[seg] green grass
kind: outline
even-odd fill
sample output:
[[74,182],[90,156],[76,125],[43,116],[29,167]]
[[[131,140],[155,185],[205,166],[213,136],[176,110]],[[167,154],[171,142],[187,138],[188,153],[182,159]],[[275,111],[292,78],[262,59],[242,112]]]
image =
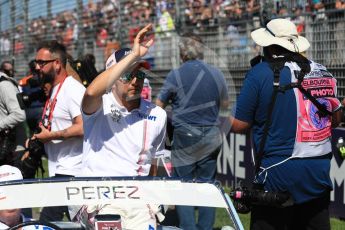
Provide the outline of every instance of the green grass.
[[[39,169],[38,172],[36,174],[36,178],[45,178],[49,177],[48,168],[48,162],[47,158],[43,157],[42,160],[43,167],[45,171],[44,172],[43,176],[42,177],[42,173]],[[42,207],[34,207],[36,208],[32,208],[32,212],[33,218],[38,220],[40,215],[40,212]]]
[[[221,208],[217,208],[216,211],[216,219],[214,227],[214,229],[220,229],[224,226],[233,226],[233,224],[229,217],[227,212],[225,209]],[[244,229],[249,229],[250,219],[250,215],[248,214],[242,215],[244,214],[241,214],[239,215]]]
[[42,164],[44,169],[44,173],[42,177],[42,173],[39,169],[38,173],[36,173],[36,178],[45,178],[49,177],[48,166],[48,162],[47,158],[43,157],[42,158]]
[[[216,211],[216,221],[214,227],[214,229],[221,229],[223,225],[224,226],[229,225],[229,226],[233,226],[233,225],[225,209],[218,208]],[[345,228],[345,221],[338,219],[335,218],[331,218],[331,229],[334,230],[344,230]],[[250,223],[250,214],[240,214],[239,216],[243,226],[245,230],[249,229]]]

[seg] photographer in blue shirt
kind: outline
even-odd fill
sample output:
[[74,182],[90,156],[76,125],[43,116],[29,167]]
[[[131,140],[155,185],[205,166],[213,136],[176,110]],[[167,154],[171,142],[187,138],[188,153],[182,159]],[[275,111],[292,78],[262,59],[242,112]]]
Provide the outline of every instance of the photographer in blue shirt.
[[[332,157],[331,139],[331,128],[336,126],[340,120],[340,111],[341,105],[336,96],[336,79],[327,70],[324,66],[307,59],[300,54],[307,50],[310,45],[307,39],[298,35],[296,27],[292,22],[286,19],[273,19],[264,27],[251,32],[251,36],[256,44],[263,47],[264,60],[252,67],[247,74],[231,119],[233,132],[245,132],[251,129],[256,156],[262,155],[261,159],[256,160],[257,173],[253,184],[267,192],[288,193],[291,197],[294,204],[284,207],[274,207],[262,204],[257,205],[253,204],[251,212],[251,229],[330,229],[329,213],[328,209],[332,187],[330,176],[330,161]],[[282,68],[276,68],[277,60],[281,60]]]

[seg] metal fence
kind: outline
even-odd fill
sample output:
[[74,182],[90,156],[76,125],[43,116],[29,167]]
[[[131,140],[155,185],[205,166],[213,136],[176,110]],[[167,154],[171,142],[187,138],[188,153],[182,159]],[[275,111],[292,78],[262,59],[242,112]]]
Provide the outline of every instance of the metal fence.
[[[230,97],[234,102],[242,83],[245,73],[250,67],[249,60],[261,51],[255,46],[250,38],[250,32],[261,24],[262,18],[254,16],[241,18],[235,20],[219,13],[206,20],[191,21],[187,14],[189,9],[186,1],[178,0],[155,1],[95,0],[3,0],[0,4],[0,57],[2,61],[11,60],[15,64],[16,78],[24,77],[28,69],[28,62],[35,56],[35,48],[40,41],[47,39],[56,39],[66,45],[70,54],[76,59],[88,53],[92,53],[96,58],[96,69],[102,70],[107,57],[112,51],[120,46],[129,46],[139,28],[149,22],[153,22],[155,29],[155,44],[146,58],[150,61],[153,67],[153,71],[157,76],[152,78],[153,94],[157,93],[168,71],[177,67],[180,63],[179,53],[177,48],[180,36],[187,31],[197,33],[203,40],[205,45],[204,50],[206,61],[220,68],[224,73],[228,82]],[[284,15],[290,17],[297,25],[302,35],[306,36],[312,45],[307,54],[310,58],[327,66],[338,80],[338,97],[345,98],[345,25],[344,10],[325,9],[325,11],[315,12],[303,12],[298,15]],[[298,1],[275,1],[279,2],[285,2],[286,6],[293,7]],[[264,8],[272,1],[260,1]],[[164,8],[160,9],[161,2],[166,2]]]

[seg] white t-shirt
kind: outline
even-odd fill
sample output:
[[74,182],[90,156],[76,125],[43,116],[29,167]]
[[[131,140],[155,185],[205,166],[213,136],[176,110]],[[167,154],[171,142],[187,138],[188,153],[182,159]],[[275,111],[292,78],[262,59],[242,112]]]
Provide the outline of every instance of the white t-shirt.
[[162,151],[165,146],[166,124],[167,116],[165,111],[161,108],[141,98],[140,107],[129,112],[117,102],[112,92],[110,92],[102,96],[103,106],[92,115],[87,115],[83,113],[84,137],[83,154],[83,176],[145,176],[149,174],[152,159],[158,151]]
[[[65,140],[55,140],[45,143],[45,150],[48,156],[48,160],[49,176],[54,176],[55,174],[74,175],[80,173],[82,154],[82,147],[83,137],[73,137]],[[65,129],[71,126],[73,119],[81,114],[81,102],[85,91],[85,87],[71,76],[68,76],[65,80],[57,96],[57,101],[53,113],[51,125],[51,131],[56,131]],[[54,86],[51,96],[51,100],[54,98],[60,84]]]

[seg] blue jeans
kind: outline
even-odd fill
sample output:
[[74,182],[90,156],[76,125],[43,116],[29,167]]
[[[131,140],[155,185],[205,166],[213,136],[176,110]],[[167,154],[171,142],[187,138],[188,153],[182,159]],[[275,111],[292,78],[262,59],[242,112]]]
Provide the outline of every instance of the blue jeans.
[[[221,148],[221,136],[218,127],[200,127],[196,129],[202,132],[188,133],[187,129],[185,133],[181,132],[183,129],[177,130],[179,131],[174,130],[174,137],[172,147],[172,161],[174,168],[174,176],[190,179],[195,178],[205,180],[214,180],[216,172],[216,162],[218,154]],[[213,229],[213,226],[215,218],[215,208],[207,207],[196,207],[199,213],[198,217],[198,221],[196,221],[195,214],[195,207],[189,206],[176,206],[179,219],[180,227],[185,230],[201,230],[203,229],[208,230]],[[177,156],[181,153],[186,154],[191,150],[189,158]],[[206,154],[204,150],[212,150]],[[184,165],[183,159],[187,159]]]

